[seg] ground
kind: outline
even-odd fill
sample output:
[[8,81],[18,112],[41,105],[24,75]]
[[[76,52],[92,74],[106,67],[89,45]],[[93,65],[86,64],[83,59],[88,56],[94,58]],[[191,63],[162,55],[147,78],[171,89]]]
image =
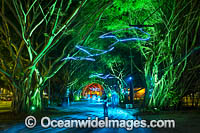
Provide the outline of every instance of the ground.
[[[194,133],[199,131],[200,127],[199,129],[200,116],[198,111],[187,111],[187,113],[183,111],[184,112],[165,112],[154,114],[143,113],[138,113],[138,109],[126,109],[118,108],[114,110],[110,107],[109,108],[109,119],[143,119],[149,120],[156,119],[175,119],[176,121],[176,128],[174,129],[164,129],[142,128],[135,128],[131,131],[127,131],[126,129],[122,128],[123,129],[115,128],[104,128],[100,129],[94,128],[88,128],[84,129],[84,128],[79,129],[75,128],[60,128],[62,129],[56,128],[49,128],[45,129],[40,126],[40,123],[37,123],[37,125],[35,128],[31,129],[26,128],[23,120],[21,121],[9,121],[9,125],[7,121],[3,122],[1,118],[0,125],[1,131],[6,133],[15,132],[24,132],[28,133],[37,132],[93,132],[97,133],[102,132],[132,132],[137,133],[143,132],[147,133],[156,132],[179,132],[181,133],[186,132],[190,132]],[[50,116],[52,120],[53,119],[86,119],[89,117],[93,118],[98,117],[99,119],[103,119],[104,118],[103,109],[103,104],[98,102],[94,102],[94,103],[87,101],[83,101],[81,102],[75,102],[69,106],[64,107],[60,107],[52,106],[49,108],[48,113],[43,112],[39,115],[42,116]],[[39,119],[38,115],[34,117],[38,117],[36,118]],[[49,113],[51,111],[54,113]]]

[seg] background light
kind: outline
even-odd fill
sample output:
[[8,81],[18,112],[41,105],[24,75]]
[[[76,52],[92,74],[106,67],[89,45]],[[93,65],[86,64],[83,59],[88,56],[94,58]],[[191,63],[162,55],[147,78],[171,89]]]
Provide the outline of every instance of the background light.
[[79,96],[76,96],[75,99],[77,101],[81,100],[80,99]]
[[130,77],[129,76],[129,80],[132,80],[134,78]]
[[101,99],[99,98],[101,97],[98,97],[98,101],[99,103]]
[[[106,33],[98,37],[102,39],[109,38],[114,38],[116,41],[110,45],[108,50],[104,50],[92,48],[91,47],[79,46],[80,45],[75,46],[77,49],[87,54],[89,56],[83,57],[67,57],[61,60],[61,61],[68,60],[80,60],[95,61],[95,59],[89,57],[99,56],[107,53],[113,50],[116,47],[112,47],[116,44],[120,42],[137,41],[148,41],[150,38],[150,34],[142,30],[144,29],[137,27],[130,27],[132,28],[125,29],[121,29],[119,30]],[[130,30],[131,30],[133,29],[138,30],[147,35],[147,37],[145,38],[136,37],[128,38],[116,38],[118,37],[113,34],[114,33],[121,31]],[[100,53],[94,54],[90,53],[93,51],[97,51]]]
[[34,105],[33,107],[32,105],[31,110],[34,111],[35,109]]
[[96,100],[96,96],[94,95],[92,98],[92,100]]

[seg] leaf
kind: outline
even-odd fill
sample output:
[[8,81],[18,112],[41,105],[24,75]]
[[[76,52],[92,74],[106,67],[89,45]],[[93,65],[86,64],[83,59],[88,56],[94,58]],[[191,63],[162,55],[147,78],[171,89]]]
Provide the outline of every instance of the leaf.
[[46,37],[48,37],[50,36],[46,33],[44,33],[45,38]]

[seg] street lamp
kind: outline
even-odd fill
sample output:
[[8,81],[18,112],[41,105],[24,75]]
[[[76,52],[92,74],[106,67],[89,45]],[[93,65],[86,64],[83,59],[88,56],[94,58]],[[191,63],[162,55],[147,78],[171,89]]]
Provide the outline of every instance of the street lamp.
[[128,76],[128,81],[130,85],[130,104],[134,105],[133,104],[133,97],[134,99],[133,94],[133,84],[132,86],[133,77],[131,75],[129,78]]
[[127,79],[129,79],[130,82],[133,78],[131,76]]
[[31,109],[33,111],[35,111],[36,108],[34,107],[36,106],[32,106]]

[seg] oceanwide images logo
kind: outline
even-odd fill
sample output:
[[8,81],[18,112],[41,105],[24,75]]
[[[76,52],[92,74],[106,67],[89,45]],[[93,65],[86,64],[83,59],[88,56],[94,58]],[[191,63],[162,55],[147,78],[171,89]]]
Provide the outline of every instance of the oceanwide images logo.
[[[95,119],[91,119],[91,117],[88,117],[88,119],[80,120],[58,120],[54,119],[52,120],[48,117],[43,117],[40,122],[41,122],[41,126],[44,128],[125,128],[128,130],[133,130],[133,128],[156,128],[154,127],[161,128],[175,128],[175,121],[173,120],[151,120],[149,125],[148,125],[146,120],[119,120],[115,119],[111,120],[107,118],[109,117],[105,117],[105,119],[99,119],[97,116]],[[26,127],[31,128],[35,127],[36,125],[36,121],[35,117],[31,116],[29,116],[25,119],[25,123]]]
[[[97,117],[94,119],[92,120],[89,116],[87,120],[50,120],[50,118],[48,117],[43,117],[41,120],[41,125],[43,128],[47,128],[51,127],[56,128],[126,128],[128,130],[132,130],[136,124],[138,128],[139,126],[137,125],[141,122],[138,120],[109,120],[107,116],[104,120],[102,120]],[[145,125],[146,120],[143,120],[144,127]]]

